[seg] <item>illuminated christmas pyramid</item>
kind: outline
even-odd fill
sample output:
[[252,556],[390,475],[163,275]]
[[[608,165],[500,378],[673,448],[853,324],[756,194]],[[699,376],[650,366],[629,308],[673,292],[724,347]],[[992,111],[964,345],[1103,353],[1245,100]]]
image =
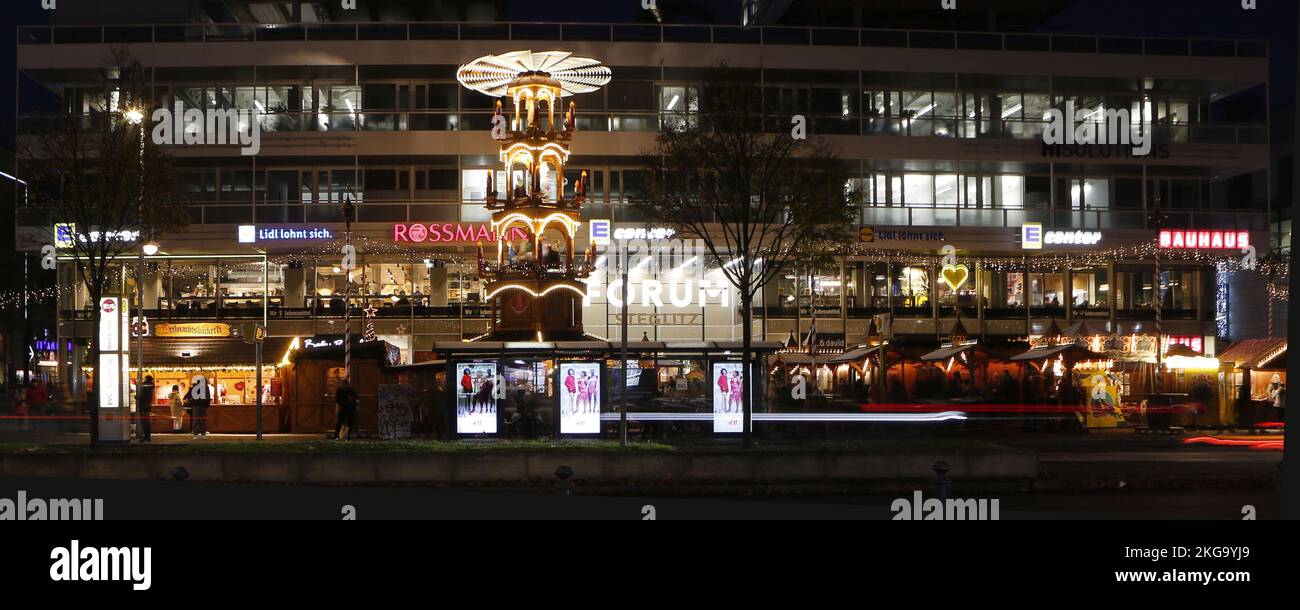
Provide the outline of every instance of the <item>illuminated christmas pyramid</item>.
[[581,303],[586,291],[584,282],[594,264],[594,250],[576,257],[573,242],[581,223],[588,178],[584,171],[578,178],[572,198],[565,198],[564,170],[570,154],[570,143],[576,128],[576,105],[571,101],[565,110],[563,97],[595,91],[609,82],[612,72],[598,61],[561,51],[517,51],[481,57],[460,67],[456,78],[466,87],[493,97],[507,97],[511,103],[510,115],[503,114],[502,101],[497,101],[491,136],[498,141],[504,174],[504,190],[499,194],[497,172],[489,172],[486,181],[486,206],[493,211],[492,224],[497,250],[494,262],[484,259],[482,242],[479,246],[480,275],[486,280],[487,299],[497,308],[494,329],[481,340],[500,341],[548,341],[583,339]]

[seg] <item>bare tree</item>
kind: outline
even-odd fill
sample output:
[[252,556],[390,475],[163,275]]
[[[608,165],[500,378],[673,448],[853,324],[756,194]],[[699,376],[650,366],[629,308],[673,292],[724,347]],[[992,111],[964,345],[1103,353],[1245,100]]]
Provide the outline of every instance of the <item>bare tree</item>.
[[762,89],[746,72],[720,65],[707,71],[703,80],[686,90],[692,98],[675,103],[678,114],[667,118],[671,123],[657,137],[654,150],[644,156],[652,177],[646,197],[632,205],[644,218],[673,227],[681,237],[699,240],[706,247],[708,260],[721,271],[738,293],[743,329],[743,359],[748,369],[743,386],[745,444],[752,444],[752,369],[753,301],[763,287],[788,269],[809,268],[831,259],[848,244],[854,231],[854,195],[848,188],[848,169],[824,140],[796,133],[804,117],[765,112]]
[[[21,137],[23,154],[21,161],[32,185],[29,217],[39,217],[42,231],[49,230],[47,244],[56,245],[59,253],[72,259],[76,280],[84,286],[91,303],[97,305],[100,297],[117,293],[116,265],[124,275],[131,258],[153,236],[186,228],[188,216],[170,156],[149,137],[150,117],[156,104],[143,67],[122,50],[113,50],[106,62],[98,88],[80,100],[65,95],[61,112],[45,120],[35,132]],[[97,446],[99,439],[99,411],[94,393],[90,401],[91,445]],[[98,364],[99,346],[96,337],[91,337],[90,361]],[[98,328],[101,315],[98,306],[92,306],[92,328]],[[93,392],[104,391],[99,370]],[[140,290],[142,278],[136,278],[134,289]]]

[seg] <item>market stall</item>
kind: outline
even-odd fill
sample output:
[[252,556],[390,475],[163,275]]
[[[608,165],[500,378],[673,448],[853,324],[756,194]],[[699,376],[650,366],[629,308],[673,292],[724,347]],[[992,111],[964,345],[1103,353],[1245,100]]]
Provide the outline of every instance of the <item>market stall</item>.
[[1220,354],[1222,384],[1233,398],[1223,401],[1231,404],[1230,410],[1236,417],[1236,424],[1251,426],[1262,423],[1281,422],[1286,400],[1287,375],[1286,366],[1287,339],[1263,338],[1243,340],[1233,344]]
[[[207,379],[212,395],[208,416],[208,430],[213,433],[253,433],[257,431],[257,369],[254,345],[238,337],[149,337],[144,342],[144,374],[154,377],[155,391],[153,410],[156,417],[169,413],[169,396],[173,388],[184,394],[195,378],[201,375]],[[275,363],[288,345],[289,338],[267,338],[263,344],[262,380],[263,430],[271,433],[280,430],[280,412],[283,404],[282,385]],[[138,371],[134,366],[131,372],[133,388],[137,380]],[[156,431],[169,431],[171,426],[155,424]],[[190,430],[188,415],[185,419],[185,429]]]

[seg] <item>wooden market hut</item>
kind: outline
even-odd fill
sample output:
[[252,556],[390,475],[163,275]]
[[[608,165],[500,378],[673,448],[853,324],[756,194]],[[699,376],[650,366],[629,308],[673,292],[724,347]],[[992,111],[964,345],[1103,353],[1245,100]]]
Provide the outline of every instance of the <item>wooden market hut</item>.
[[1218,355],[1222,374],[1225,378],[1224,386],[1232,389],[1231,410],[1236,416],[1236,423],[1247,425],[1276,421],[1278,413],[1272,408],[1274,376],[1284,389],[1287,382],[1286,360],[1287,340],[1283,338],[1261,338],[1238,341]]
[[[958,319],[953,324],[945,341],[941,343],[940,348],[921,355],[918,360],[931,366],[930,370],[922,369],[918,381],[931,385],[931,391],[941,386],[943,392],[949,396],[966,396],[971,394],[974,389],[987,387],[987,365],[991,355],[980,342],[971,338],[963,323]],[[931,377],[936,366],[942,375],[937,381]],[[962,376],[961,369],[965,369],[966,374]]]
[[[341,344],[292,350],[285,356],[289,365],[280,368],[284,381],[285,402],[288,406],[281,428],[293,433],[322,433],[334,430],[336,410],[335,393],[344,377],[344,348]],[[378,430],[377,404],[379,385],[395,382],[398,348],[383,341],[362,342],[360,336],[352,336],[351,364],[353,368],[352,384],[358,394],[359,402],[354,425],[357,430]]]
[[1019,401],[1023,404],[1042,404],[1057,392],[1058,379],[1051,362],[1057,360],[1061,361],[1063,373],[1072,384],[1072,372],[1076,363],[1104,359],[1103,355],[1090,349],[1088,345],[1092,340],[1094,329],[1085,321],[1062,330],[1053,318],[1038,340],[1032,342],[1029,350],[1011,357],[1010,361],[1022,365],[1019,388]]

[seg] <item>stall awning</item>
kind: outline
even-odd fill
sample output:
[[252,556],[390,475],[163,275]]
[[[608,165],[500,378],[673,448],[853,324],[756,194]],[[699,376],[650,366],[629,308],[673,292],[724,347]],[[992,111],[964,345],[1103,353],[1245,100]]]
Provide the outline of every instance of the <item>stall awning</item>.
[[[813,363],[812,356],[806,353],[787,353],[783,354],[777,354],[772,357],[773,362],[779,362],[786,365],[808,365]],[[827,361],[821,361],[824,363]]]
[[928,362],[943,361],[976,347],[976,342],[962,345],[942,348],[922,355],[919,359],[924,362]]
[[828,360],[828,363],[835,364],[855,362],[871,355],[879,351],[880,346],[875,346],[871,347],[861,347],[853,349],[839,355],[835,356]]
[[1013,356],[1009,359],[1012,361],[1032,361],[1054,357],[1063,353],[1071,351],[1076,351],[1081,353],[1090,358],[1104,358],[1104,356],[1091,351],[1076,343],[1063,344],[1039,347],[1034,348],[1024,353]]
[[1287,348],[1287,339],[1246,339],[1235,343],[1217,356],[1221,362],[1232,362],[1237,369],[1273,368],[1285,368],[1285,363],[1278,360],[1285,355]]
[[[251,366],[255,364],[255,344],[247,343],[241,338],[183,338],[149,337],[144,340],[144,362],[147,369],[150,365],[171,367],[200,366],[208,367],[230,365]],[[292,339],[288,337],[267,337],[263,344],[262,358],[265,366],[273,365],[281,359]],[[131,345],[131,354],[134,367],[135,346]]]

